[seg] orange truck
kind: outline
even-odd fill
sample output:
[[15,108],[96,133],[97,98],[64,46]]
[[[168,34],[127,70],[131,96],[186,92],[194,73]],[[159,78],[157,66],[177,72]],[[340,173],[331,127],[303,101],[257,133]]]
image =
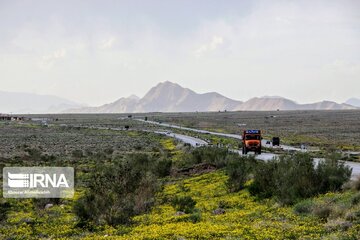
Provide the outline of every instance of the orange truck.
[[261,141],[262,139],[261,134],[261,130],[245,130],[243,131],[242,140],[242,152],[243,154],[247,154],[249,151],[253,151],[258,154],[261,154]]

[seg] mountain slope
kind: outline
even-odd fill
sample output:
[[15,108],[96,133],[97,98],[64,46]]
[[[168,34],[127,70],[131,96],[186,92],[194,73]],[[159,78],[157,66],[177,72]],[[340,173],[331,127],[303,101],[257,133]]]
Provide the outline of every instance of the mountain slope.
[[302,110],[302,109],[306,110],[339,110],[352,109],[356,109],[356,108],[350,105],[346,104],[339,104],[335,102],[329,101],[321,101],[323,102],[319,102],[310,104],[306,104],[300,105],[301,106],[297,109]]
[[344,103],[357,107],[360,107],[360,99],[356,98],[351,98],[349,99]]
[[112,103],[101,105],[103,106],[95,107],[87,107],[68,109],[61,112],[65,113],[127,113],[134,112],[137,104],[139,100],[139,98],[131,96],[127,98],[121,98]]
[[257,111],[273,111],[278,109],[281,110],[337,110],[352,109],[356,108],[352,106],[347,104],[339,104],[335,102],[329,101],[325,101],[308,104],[299,104],[291,100],[285,98],[279,97],[263,97],[259,98],[253,98],[245,102],[233,110]]
[[63,112],[78,113],[115,113],[148,112],[184,112],[205,111],[232,110],[237,106],[243,102],[239,101],[233,100],[214,92],[210,93],[199,94],[187,88],[184,88],[177,84],[173,83],[167,81],[159,84],[149,90],[142,99],[135,97],[121,98],[114,102],[97,107],[91,107],[75,109],[71,109]]
[[147,92],[143,98],[134,97],[122,98],[114,102],[97,107],[92,107],[69,110],[65,112],[82,113],[104,113],[159,112],[184,112],[207,111],[222,111],[226,110],[233,111],[241,110],[246,111],[262,111],[285,110],[327,110],[350,109],[357,109],[349,104],[339,104],[334,102],[326,101],[308,104],[299,104],[289,99],[276,96],[267,96],[259,98],[253,98],[245,102],[234,100],[214,92],[199,94],[187,88],[182,87],[178,84],[167,81],[158,84]]
[[242,102],[236,101],[225,97],[219,94],[214,92],[210,93],[199,94],[187,88],[184,88],[177,84],[172,83],[167,81],[168,82],[160,83],[154,87],[140,100],[137,108],[136,109],[137,112],[151,112],[156,111],[173,112],[177,112],[210,111],[215,111],[228,109],[229,110],[233,109],[236,106]]
[[79,104],[60,97],[48,95],[41,95],[29,93],[10,92],[0,91],[0,112],[3,113],[57,113],[70,108],[80,107],[81,105]]
[[263,97],[261,98],[253,98],[245,102],[236,108],[235,110],[259,111],[270,110],[278,110],[276,109],[283,110],[293,110],[298,108],[298,104],[291,100],[279,97]]

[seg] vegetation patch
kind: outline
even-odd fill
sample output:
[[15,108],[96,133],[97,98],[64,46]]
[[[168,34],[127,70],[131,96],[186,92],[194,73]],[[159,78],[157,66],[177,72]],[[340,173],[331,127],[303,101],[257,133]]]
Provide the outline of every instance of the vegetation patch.
[[351,173],[351,169],[335,159],[328,159],[321,161],[315,166],[313,159],[308,154],[302,153],[298,153],[294,155],[287,155],[280,157],[281,158],[265,162],[259,162],[254,172],[254,180],[250,188],[251,193],[261,198],[275,197],[281,204],[291,204],[295,203],[299,200],[315,196],[319,194],[331,191],[339,191],[342,185],[350,179]]

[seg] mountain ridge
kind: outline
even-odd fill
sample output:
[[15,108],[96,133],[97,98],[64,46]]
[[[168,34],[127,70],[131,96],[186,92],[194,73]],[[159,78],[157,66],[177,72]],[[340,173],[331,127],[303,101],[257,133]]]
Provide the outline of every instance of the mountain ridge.
[[268,96],[252,98],[244,102],[228,98],[216,92],[198,93],[188,88],[185,88],[176,83],[166,81],[159,83],[148,91],[143,98],[137,98],[131,97],[125,98],[121,98],[111,103],[105,104],[98,107],[91,107],[75,109],[70,109],[63,112],[72,113],[125,113],[148,112],[184,112],[207,111],[254,111],[289,110],[331,110],[354,109],[359,109],[346,103],[341,104],[331,101],[324,101],[307,104],[299,104],[292,100],[278,96]]

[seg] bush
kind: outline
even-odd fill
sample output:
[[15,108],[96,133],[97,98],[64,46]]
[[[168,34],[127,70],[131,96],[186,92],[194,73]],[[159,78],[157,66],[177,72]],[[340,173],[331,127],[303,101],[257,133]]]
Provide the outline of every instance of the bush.
[[267,198],[273,196],[276,187],[275,182],[274,176],[273,176],[278,164],[277,161],[273,160],[274,161],[263,162],[259,162],[259,163],[257,167],[254,171],[254,180],[252,184],[250,185],[249,190],[252,195],[256,195],[260,198]]
[[201,211],[199,209],[195,208],[189,217],[189,218],[191,222],[196,223],[201,221]]
[[169,175],[170,175],[172,165],[172,161],[173,160],[164,158],[158,161],[156,171],[158,176],[161,177],[165,177]]
[[328,191],[336,191],[340,190],[343,184],[350,179],[351,173],[351,169],[346,166],[342,162],[338,161],[334,158],[337,155],[334,155],[329,158],[319,162],[316,170],[318,189],[319,193],[324,193]]
[[305,153],[297,153],[293,156],[289,155],[280,157],[280,159],[276,159],[259,164],[254,171],[254,180],[249,190],[253,194],[261,198],[274,197],[282,204],[292,204],[302,199],[314,196],[320,193],[324,193],[330,191],[336,191],[341,189],[342,184],[350,179],[351,173],[350,169],[337,161],[333,159],[326,160],[317,164],[319,165],[315,168],[313,161],[309,154]]
[[350,212],[346,214],[345,219],[352,222],[355,222],[360,224],[360,210],[356,210],[354,211],[350,211]]
[[112,155],[114,151],[115,150],[111,147],[108,147],[104,149],[104,153],[108,155]]
[[0,199],[0,222],[4,221],[5,219],[6,221],[8,211],[9,211],[11,206],[9,202],[4,199]]
[[196,204],[196,201],[194,200],[189,196],[184,196],[182,197],[177,197],[173,198],[171,203],[174,208],[178,211],[181,211],[187,213],[192,213]]
[[322,205],[319,205],[314,208],[312,212],[313,212],[313,214],[321,219],[323,219],[323,220],[328,218],[332,210],[330,206],[324,205],[326,206]]
[[75,203],[74,210],[80,220],[79,224],[85,226],[89,222],[96,225],[108,224],[113,225],[129,223],[132,216],[143,213],[150,209],[154,202],[154,196],[158,188],[156,177],[148,168],[149,158],[143,154],[129,155],[124,159],[111,164],[102,164],[98,165],[96,171],[91,175],[88,188],[84,195]]
[[30,159],[30,160],[37,161],[41,158],[42,151],[40,149],[36,148],[26,147],[24,150],[28,155]]
[[356,194],[352,197],[351,201],[351,204],[354,206],[360,203],[360,192]]
[[293,211],[297,214],[301,215],[303,214],[307,214],[311,213],[314,207],[314,203],[310,200],[305,200],[300,202],[295,205],[294,204]]
[[226,164],[226,158],[229,154],[228,150],[226,149],[214,147],[200,147],[198,148],[197,148],[191,152],[191,161],[193,164],[206,163],[212,164],[216,166],[217,168],[221,168],[225,166]]
[[244,185],[249,178],[249,175],[253,167],[255,160],[253,157],[243,157],[236,155],[232,155],[234,156],[229,156],[226,158],[227,162],[226,168],[226,172],[229,177],[227,183],[228,188],[230,192],[235,192],[240,190],[244,188]]
[[77,158],[82,158],[83,156],[83,151],[79,149],[75,150],[73,150],[72,153],[72,157]]
[[219,200],[218,207],[219,208],[223,209],[230,208],[231,207],[231,203],[230,205],[229,202],[222,200],[220,202]]

